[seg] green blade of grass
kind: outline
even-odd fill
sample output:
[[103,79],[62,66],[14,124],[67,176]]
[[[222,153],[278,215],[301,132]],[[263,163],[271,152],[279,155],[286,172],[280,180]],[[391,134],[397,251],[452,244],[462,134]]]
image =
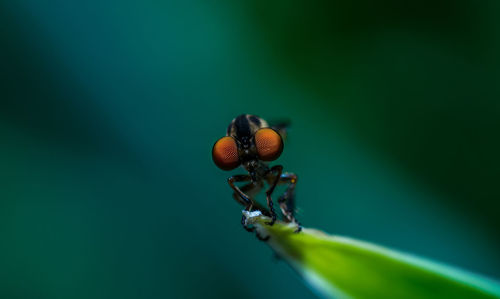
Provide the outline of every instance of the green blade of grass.
[[293,233],[297,227],[277,221],[272,227],[266,224],[270,219],[257,212],[243,212],[247,217],[247,222],[254,225],[261,236],[269,236],[268,244],[302,276],[314,290],[325,297],[342,298],[403,298],[407,299],[416,298],[500,298],[500,284],[493,280],[436,262],[403,253],[366,242],[344,237],[328,235],[318,230],[304,228],[301,233]]

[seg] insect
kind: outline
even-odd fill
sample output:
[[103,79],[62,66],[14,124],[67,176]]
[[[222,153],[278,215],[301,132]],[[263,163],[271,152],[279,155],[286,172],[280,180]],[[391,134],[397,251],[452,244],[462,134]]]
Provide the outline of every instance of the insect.
[[[297,232],[301,231],[301,226],[294,216],[294,193],[297,182],[297,174],[283,172],[283,165],[268,166],[268,162],[276,160],[281,154],[283,150],[283,137],[286,133],[287,124],[280,124],[270,127],[266,121],[254,115],[242,114],[233,119],[227,129],[226,135],[218,140],[212,148],[212,157],[214,162],[220,169],[228,171],[242,166],[249,174],[235,175],[228,178],[228,183],[233,191],[233,198],[245,207],[246,211],[258,210],[272,219],[267,225],[273,225],[277,218],[272,199],[273,192],[278,184],[288,184],[286,190],[277,200],[285,221],[297,224]],[[264,187],[266,182],[269,186],[266,192],[267,209],[257,202],[255,197]],[[247,225],[245,215],[240,221],[247,231],[255,230]],[[248,182],[240,188],[234,183],[242,183]]]

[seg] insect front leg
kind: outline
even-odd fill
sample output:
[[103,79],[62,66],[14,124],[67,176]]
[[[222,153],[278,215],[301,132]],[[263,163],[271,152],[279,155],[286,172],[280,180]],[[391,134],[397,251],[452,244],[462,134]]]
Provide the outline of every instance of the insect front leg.
[[228,178],[228,183],[235,193],[240,195],[234,198],[248,210],[250,210],[252,206],[253,202],[241,189],[234,184],[236,182],[242,182],[251,181],[251,177],[248,175],[235,175]]
[[266,198],[267,202],[270,212],[272,220],[266,224],[271,225],[273,225],[277,218],[275,210],[274,210],[272,198],[271,196],[274,190],[280,179],[282,172],[283,168],[281,165],[277,165],[272,167],[268,173],[268,177],[273,174],[275,174],[275,176],[272,180],[269,188],[266,192]]
[[283,173],[280,178],[280,183],[287,183],[289,184],[287,188],[283,194],[278,200],[281,210],[283,214],[289,222],[296,223],[298,227],[296,232],[298,232],[302,229],[299,222],[295,219],[294,215],[295,207],[295,189],[298,178],[296,174],[290,173]]
[[[241,187],[240,190],[247,195],[250,199],[254,199],[257,193],[262,189],[263,185],[262,181],[258,182],[252,182]],[[270,216],[270,214],[268,210],[257,202],[254,201],[251,209],[253,209],[261,211],[263,215]],[[242,215],[241,222],[243,226],[247,231],[251,232],[256,229],[247,225],[245,215]],[[269,236],[263,237],[257,232],[256,235],[257,238],[262,241],[267,241],[269,238]],[[238,202],[242,202],[241,201],[240,195],[234,191],[233,196]]]
[[[257,210],[261,211],[263,215],[270,216],[270,214],[267,208],[263,206],[254,200],[255,196],[259,193],[263,186],[263,182],[251,182],[239,188],[252,202],[252,205],[251,210]],[[246,203],[236,191],[234,192],[233,193],[233,198],[238,202],[244,206],[247,207]]]
[[[248,175],[236,175],[229,178],[228,182],[231,188],[234,190],[233,197],[235,200],[244,206],[246,211],[251,211],[254,207],[261,211],[264,214],[268,214],[265,208],[264,208],[259,204],[254,201],[251,197],[255,192],[258,192],[262,186],[262,184],[255,183],[253,182],[242,187],[241,189],[234,184],[236,182],[240,182],[251,181],[251,177]],[[241,221],[242,225],[247,231],[251,232],[255,229],[249,227],[246,222],[246,218],[243,214]],[[249,192],[250,196],[246,193]]]

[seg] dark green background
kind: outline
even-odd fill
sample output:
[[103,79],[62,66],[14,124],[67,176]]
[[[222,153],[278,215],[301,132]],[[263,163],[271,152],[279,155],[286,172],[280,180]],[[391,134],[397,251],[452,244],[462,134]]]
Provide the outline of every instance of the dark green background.
[[210,150],[234,116],[251,112],[268,119],[289,117],[294,123],[280,163],[300,176],[297,192],[299,218],[305,226],[362,239],[449,263],[496,278],[500,277],[500,141],[500,30],[498,1],[216,1],[113,1],[21,0],[0,2],[0,168],[0,298],[314,298],[284,262],[276,262],[269,248],[244,231],[239,224],[241,207],[234,202],[225,180],[229,174],[217,169],[211,161]]

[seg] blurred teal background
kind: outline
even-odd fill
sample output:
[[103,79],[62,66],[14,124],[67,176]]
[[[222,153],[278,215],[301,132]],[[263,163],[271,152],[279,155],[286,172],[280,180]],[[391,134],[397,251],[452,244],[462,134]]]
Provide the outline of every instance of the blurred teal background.
[[300,177],[297,193],[299,218],[304,225],[385,245],[469,269],[498,279],[500,275],[500,140],[500,30],[498,1],[258,1],[106,1],[21,0],[0,2],[0,137],[0,298],[315,298],[286,264],[275,260],[270,249],[243,230],[239,222],[241,207],[232,199],[226,173],[214,167],[210,149],[236,114],[253,113],[266,119],[290,118],[293,123],[280,163]]

